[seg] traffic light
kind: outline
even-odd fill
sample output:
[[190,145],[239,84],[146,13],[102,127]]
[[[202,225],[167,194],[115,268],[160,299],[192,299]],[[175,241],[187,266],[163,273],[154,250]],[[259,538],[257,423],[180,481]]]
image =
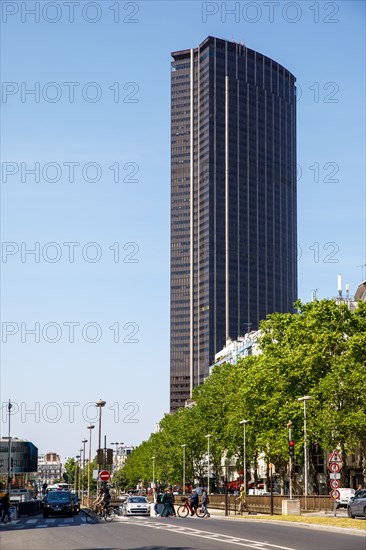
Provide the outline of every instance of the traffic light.
[[290,440],[289,443],[289,455],[290,457],[294,457],[295,454],[294,449],[294,444],[295,444],[293,440]]
[[99,465],[103,465],[104,463],[104,450],[102,449],[98,449],[97,452],[97,464]]
[[113,449],[109,448],[107,450],[107,464],[109,465],[113,464]]

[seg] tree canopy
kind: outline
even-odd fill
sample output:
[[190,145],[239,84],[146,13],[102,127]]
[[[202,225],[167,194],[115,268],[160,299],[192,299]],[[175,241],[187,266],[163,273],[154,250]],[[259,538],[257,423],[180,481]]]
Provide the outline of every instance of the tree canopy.
[[261,355],[244,358],[235,363],[217,366],[203,384],[196,388],[193,393],[194,405],[168,415],[161,420],[159,433],[155,433],[133,451],[124,468],[124,478],[127,485],[151,482],[154,474],[156,482],[182,484],[183,445],[185,445],[186,473],[187,482],[202,478],[206,474],[207,440],[206,435],[210,434],[210,459],[213,471],[217,473],[223,454],[237,458],[237,466],[242,468],[243,428],[239,422],[244,419],[249,420],[246,430],[247,456],[254,457],[263,452],[279,471],[286,467],[288,459],[288,440],[287,421],[292,420],[297,460],[301,462],[303,450],[303,403],[297,399],[308,394],[312,399],[307,402],[307,441],[328,450],[338,446],[345,455],[360,445],[366,458],[366,302],[359,302],[357,309],[351,310],[345,304],[337,305],[332,299],[305,303],[297,301],[295,314],[274,313],[261,323]]

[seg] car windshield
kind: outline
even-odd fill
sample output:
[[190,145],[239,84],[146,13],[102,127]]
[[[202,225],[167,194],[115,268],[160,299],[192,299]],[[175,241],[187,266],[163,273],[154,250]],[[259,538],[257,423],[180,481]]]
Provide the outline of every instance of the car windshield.
[[145,498],[146,497],[130,497],[128,500],[129,503],[145,503],[147,502]]
[[47,499],[49,502],[56,501],[61,501],[59,500],[65,501],[69,501],[70,499],[69,493],[64,492],[52,491],[48,494]]

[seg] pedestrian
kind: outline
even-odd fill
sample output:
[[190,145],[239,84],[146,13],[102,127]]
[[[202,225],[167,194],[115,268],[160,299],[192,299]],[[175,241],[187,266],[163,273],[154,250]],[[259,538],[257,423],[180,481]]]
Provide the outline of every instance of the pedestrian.
[[10,501],[9,492],[5,492],[7,493],[2,497],[1,501],[2,505],[2,514],[1,523],[5,523],[5,516],[9,517],[8,518],[8,523],[11,523],[10,510],[10,505],[11,507]]
[[174,508],[172,494],[169,488],[168,487],[165,492],[162,499],[162,503],[164,507],[160,515],[162,517],[166,515],[166,516],[170,516],[171,515],[176,516]]
[[207,489],[203,489],[201,498],[201,502],[202,510],[204,514],[203,517],[210,517],[210,515],[207,508],[209,501],[208,494],[206,490]]
[[161,497],[160,495],[154,487],[153,491],[154,505],[154,509],[155,517],[159,517],[159,506],[158,506],[161,502]]
[[193,516],[197,509],[199,504],[199,500],[197,492],[194,490],[192,490],[192,493],[190,497],[190,505],[192,510],[191,515]]
[[238,513],[240,514],[247,510],[246,497],[245,493],[244,486],[241,486],[240,491],[239,497],[235,500],[239,501],[239,508]]

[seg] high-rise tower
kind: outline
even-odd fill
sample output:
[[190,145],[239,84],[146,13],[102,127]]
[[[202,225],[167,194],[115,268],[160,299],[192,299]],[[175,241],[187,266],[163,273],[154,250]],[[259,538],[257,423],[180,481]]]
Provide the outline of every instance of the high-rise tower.
[[184,405],[195,386],[201,383],[216,352],[224,346],[228,337],[235,339],[250,328],[255,330],[268,313],[292,311],[297,295],[296,149],[296,100],[295,77],[277,62],[238,43],[209,37],[196,48],[172,53],[171,170],[171,337],[170,406],[172,411]]

